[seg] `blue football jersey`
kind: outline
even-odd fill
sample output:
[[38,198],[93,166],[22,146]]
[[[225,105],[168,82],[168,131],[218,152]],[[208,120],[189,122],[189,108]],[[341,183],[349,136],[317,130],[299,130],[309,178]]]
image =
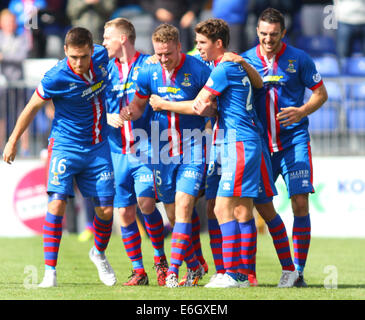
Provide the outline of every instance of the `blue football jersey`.
[[[152,94],[156,94],[169,101],[178,101],[193,100],[205,84],[209,77],[210,69],[202,63],[193,57],[182,53],[180,63],[174,70],[172,74],[163,69],[160,63],[156,64],[145,64],[140,70],[137,82],[138,85],[136,94],[141,98],[147,98]],[[174,156],[183,154],[183,148],[184,138],[191,140],[192,136],[191,134],[194,129],[199,129],[203,133],[205,126],[205,121],[204,117],[191,115],[186,115],[168,111],[161,111],[159,112],[154,112],[152,118],[153,122],[158,122],[159,127],[160,139],[159,146],[160,150],[167,144],[169,144],[169,152],[170,156]],[[164,138],[164,133],[168,136]]]
[[218,112],[218,136],[222,133],[223,142],[230,142],[250,140],[259,140],[259,134],[258,129],[254,122],[255,117],[255,113],[252,107],[252,89],[251,84],[246,72],[240,64],[229,62],[224,62],[218,64],[213,70],[205,86],[206,89],[217,96]]
[[108,128],[106,120],[106,104],[105,89],[108,84],[108,75],[107,66],[109,60],[107,50],[103,47],[99,45],[94,45],[94,51],[91,60],[89,75],[79,75],[74,72],[68,61],[67,57],[60,61],[44,75],[36,91],[42,99],[47,100],[52,99],[55,107],[55,113],[51,131],[50,138],[54,138],[55,144],[70,144],[91,145],[96,144],[107,139],[108,132]]
[[[137,78],[140,70],[145,61],[150,56],[137,52],[136,53],[131,62],[127,64],[121,64],[118,58],[114,58],[109,61],[108,67],[110,83],[107,91],[108,113],[120,113],[121,108],[127,106],[133,99],[136,89]],[[135,129],[143,129],[146,134],[147,143],[144,147],[148,147],[148,141],[150,138],[150,122],[153,111],[149,104],[148,104],[141,118],[135,121],[126,121],[122,128],[118,128],[110,127],[109,143],[111,147],[111,151],[117,153],[133,153],[137,151],[134,147],[141,137],[135,137],[136,132]],[[142,148],[141,143],[137,147]]]
[[305,117],[298,122],[287,127],[283,127],[276,118],[277,113],[283,108],[292,106],[299,107],[303,105],[304,92],[306,87],[314,90],[323,84],[321,77],[317,70],[313,61],[304,51],[283,43],[282,49],[275,56],[271,61],[261,54],[259,45],[241,54],[249,63],[255,67],[263,79],[264,84],[264,88],[254,91],[254,107],[267,135],[270,152],[277,152],[289,147],[300,142],[305,142],[309,141],[308,125],[308,118]]

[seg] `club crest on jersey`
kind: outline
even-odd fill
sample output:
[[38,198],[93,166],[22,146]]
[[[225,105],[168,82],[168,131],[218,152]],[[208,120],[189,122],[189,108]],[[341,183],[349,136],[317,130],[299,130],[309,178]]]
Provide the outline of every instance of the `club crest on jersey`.
[[106,69],[103,65],[100,65],[99,68],[101,70],[103,78],[104,76],[105,78],[108,74],[108,71]]
[[141,67],[138,66],[134,68],[134,70],[132,78],[133,80],[137,80],[139,72],[139,70],[137,70]]
[[184,79],[182,83],[181,84],[186,87],[190,87],[191,85],[189,78],[190,75],[192,75],[188,73],[184,73]]
[[288,60],[288,68],[285,70],[290,73],[295,73],[296,71],[295,67],[294,66],[293,62],[297,61],[295,60]]

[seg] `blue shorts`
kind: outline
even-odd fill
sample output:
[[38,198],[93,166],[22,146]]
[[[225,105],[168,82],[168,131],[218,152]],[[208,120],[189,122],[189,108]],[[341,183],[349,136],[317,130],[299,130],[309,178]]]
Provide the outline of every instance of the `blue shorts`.
[[259,193],[257,198],[253,199],[255,204],[264,204],[272,201],[274,196],[277,195],[277,191],[274,180],[273,175],[271,162],[269,150],[267,145],[264,139],[262,139],[262,153],[261,157],[260,178]]
[[203,179],[205,171],[205,162],[201,163],[193,164],[176,163],[178,164],[154,164],[153,167],[154,179],[157,199],[166,204],[175,203],[175,195],[177,191],[183,192],[196,197],[201,189]]
[[138,197],[142,197],[155,198],[155,191],[154,186],[153,173],[151,165],[143,163],[132,154],[124,154],[111,152],[111,156],[112,158],[115,176],[115,182],[116,194],[114,198],[114,208],[124,208],[136,204]]
[[296,194],[301,194],[314,193],[313,182],[313,173],[311,149],[310,142],[304,142],[292,146],[284,150],[274,153],[271,157],[274,180],[281,174],[285,182],[288,192],[289,198]]
[[106,140],[95,145],[88,146],[74,145],[60,145],[51,137],[48,148],[48,158],[49,160],[47,193],[57,193],[74,197],[74,179],[83,197],[111,197],[115,195],[114,182],[114,175],[110,153],[109,145]]
[[206,189],[206,199],[211,199],[217,197],[234,197],[232,196],[254,198],[258,196],[260,173],[261,151],[261,143],[258,141],[238,141],[240,142],[227,143],[215,145],[211,148],[209,165],[207,170]]

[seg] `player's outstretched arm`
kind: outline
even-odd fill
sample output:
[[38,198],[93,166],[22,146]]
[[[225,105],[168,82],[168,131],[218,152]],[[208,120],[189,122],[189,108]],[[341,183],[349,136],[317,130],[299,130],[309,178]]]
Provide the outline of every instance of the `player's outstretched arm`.
[[225,52],[221,61],[221,62],[228,61],[241,64],[241,65],[247,73],[248,76],[251,83],[254,88],[259,89],[263,87],[263,81],[260,75],[257,70],[253,67],[242,57],[241,56],[231,52]]
[[300,121],[304,117],[309,115],[319,109],[325,102],[328,98],[327,91],[323,83],[322,85],[314,90],[313,91],[311,96],[307,103],[299,107],[288,107],[284,108],[277,114],[277,118],[281,124],[285,127]]
[[198,110],[193,108],[194,104],[194,100],[180,101],[168,101],[157,95],[151,95],[149,102],[152,107],[154,111],[169,111],[181,114],[192,115],[197,115],[201,116],[214,117],[216,114],[216,107],[213,102],[209,100],[204,102],[204,106],[202,100],[200,103],[202,104]]
[[146,105],[148,101],[148,97],[144,98],[145,97],[142,98],[137,95],[135,95],[131,103],[127,106],[122,108],[119,115],[123,122],[124,121],[134,121],[138,119],[143,115]]
[[17,150],[16,145],[21,136],[27,128],[34,118],[37,113],[43,106],[46,102],[46,100],[41,99],[35,91],[31,98],[19,116],[19,117],[6,145],[3,152],[3,160],[8,163],[11,164],[14,160],[16,156]]

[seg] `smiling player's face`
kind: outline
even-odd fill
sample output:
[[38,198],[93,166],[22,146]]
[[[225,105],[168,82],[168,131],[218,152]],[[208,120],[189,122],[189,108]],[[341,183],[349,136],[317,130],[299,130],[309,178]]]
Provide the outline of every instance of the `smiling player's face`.
[[272,55],[278,53],[281,46],[282,40],[285,36],[286,30],[281,30],[280,23],[269,23],[265,21],[260,21],[257,28],[257,33],[259,40],[261,49],[263,54],[268,55]]
[[178,44],[172,41],[170,41],[166,43],[158,42],[153,42],[154,52],[155,50],[155,55],[165,70],[170,71],[177,67],[180,61],[180,55],[181,47],[180,43]]
[[84,47],[70,46],[64,47],[65,53],[72,68],[77,74],[81,75],[87,73],[90,67],[91,57],[93,52],[93,48],[91,48],[87,45],[83,46]]

